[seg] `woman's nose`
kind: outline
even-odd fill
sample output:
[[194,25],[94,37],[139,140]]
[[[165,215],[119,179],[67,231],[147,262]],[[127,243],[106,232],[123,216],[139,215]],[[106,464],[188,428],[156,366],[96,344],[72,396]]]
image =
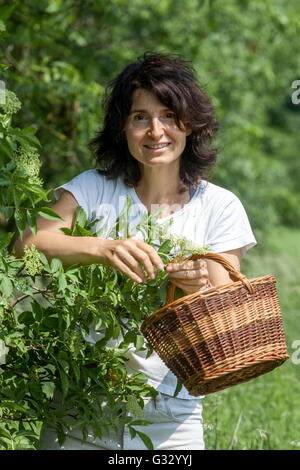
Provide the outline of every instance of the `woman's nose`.
[[164,130],[163,125],[159,119],[160,118],[153,118],[150,122],[150,128],[149,132],[151,132],[151,135],[156,138],[161,136],[163,134]]

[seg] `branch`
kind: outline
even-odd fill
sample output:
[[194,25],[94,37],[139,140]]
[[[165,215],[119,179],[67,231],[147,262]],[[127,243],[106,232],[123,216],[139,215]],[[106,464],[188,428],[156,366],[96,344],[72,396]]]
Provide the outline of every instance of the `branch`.
[[30,423],[31,422],[40,421],[40,419],[38,418],[31,419],[17,418],[12,418],[6,415],[2,415],[4,416],[1,416],[1,419],[9,421],[26,422]]
[[11,306],[14,308],[16,304],[28,297],[32,297],[30,296],[36,294],[40,294],[42,295],[46,292],[54,292],[46,288],[42,289],[39,289],[35,287],[34,288],[36,291],[30,294],[25,294],[21,296],[14,301]]

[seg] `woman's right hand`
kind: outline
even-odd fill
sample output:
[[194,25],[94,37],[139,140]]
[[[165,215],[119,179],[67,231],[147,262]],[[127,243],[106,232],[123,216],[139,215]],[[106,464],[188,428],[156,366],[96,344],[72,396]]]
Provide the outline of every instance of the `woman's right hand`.
[[129,238],[114,240],[106,239],[105,243],[104,243],[102,255],[104,260],[104,264],[108,264],[118,269],[134,281],[138,283],[147,282],[147,279],[142,269],[143,266],[150,279],[155,279],[156,275],[155,274],[154,266],[156,266],[158,270],[164,269],[164,265],[156,250],[148,244],[134,236]]

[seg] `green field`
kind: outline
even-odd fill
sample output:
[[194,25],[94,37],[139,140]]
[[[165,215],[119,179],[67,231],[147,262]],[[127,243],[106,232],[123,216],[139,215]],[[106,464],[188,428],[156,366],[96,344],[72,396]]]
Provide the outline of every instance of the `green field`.
[[258,449],[300,449],[300,364],[295,363],[300,360],[300,346],[294,347],[293,342],[300,339],[300,231],[281,228],[274,231],[264,243],[267,248],[263,253],[258,247],[250,250],[243,263],[241,269],[248,277],[256,277],[268,274],[273,274],[277,280],[277,286],[286,337],[287,346],[290,357],[282,366],[267,374],[248,382],[214,394],[208,395],[203,401],[203,414],[206,449],[237,449],[241,450]]

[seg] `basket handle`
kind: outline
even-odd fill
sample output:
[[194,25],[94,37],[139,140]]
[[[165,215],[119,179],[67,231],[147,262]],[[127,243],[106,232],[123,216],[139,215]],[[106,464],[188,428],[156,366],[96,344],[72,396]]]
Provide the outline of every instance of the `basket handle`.
[[[240,281],[246,286],[250,293],[254,293],[253,287],[247,277],[239,271],[226,259],[219,254],[211,253],[204,254],[195,254],[182,260],[195,260],[203,258],[210,259],[219,262],[227,271],[232,278],[236,281]],[[166,300],[166,305],[174,301],[174,297],[176,286],[171,281],[168,288]]]

